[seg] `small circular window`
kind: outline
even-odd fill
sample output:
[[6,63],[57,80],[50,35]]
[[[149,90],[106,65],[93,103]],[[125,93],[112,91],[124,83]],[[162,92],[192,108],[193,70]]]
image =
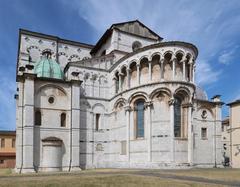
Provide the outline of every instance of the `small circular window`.
[[48,102],[51,104],[53,104],[55,100],[53,96],[51,96],[48,98]]
[[134,41],[136,42],[133,42],[132,46],[132,50],[135,51],[143,46],[142,45],[139,41]]
[[208,118],[207,117],[207,112],[208,111],[204,110],[203,109],[201,117],[204,119]]

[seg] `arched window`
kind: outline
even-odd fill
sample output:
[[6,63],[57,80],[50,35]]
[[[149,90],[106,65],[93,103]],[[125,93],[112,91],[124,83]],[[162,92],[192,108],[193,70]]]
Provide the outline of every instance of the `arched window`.
[[135,105],[136,113],[136,138],[139,138],[144,137],[144,100],[140,100],[136,101]]
[[115,75],[114,79],[115,83],[115,94],[117,94],[119,90],[119,76],[118,71]]
[[174,108],[174,136],[177,137],[181,137],[181,117],[182,119],[181,114],[181,99],[180,99],[176,97],[175,99]]
[[66,127],[66,113],[62,113],[61,116],[61,127]]
[[100,115],[98,112],[95,116],[95,128],[97,132],[100,128]]
[[35,114],[35,125],[37,126],[41,126],[42,121],[41,116],[41,112],[40,111],[36,111]]
[[191,77],[190,78],[190,74],[191,68],[190,70],[190,65],[188,63],[187,68],[187,81],[190,81]]
[[117,94],[119,90],[119,81],[120,80],[116,79],[115,84],[115,93]]

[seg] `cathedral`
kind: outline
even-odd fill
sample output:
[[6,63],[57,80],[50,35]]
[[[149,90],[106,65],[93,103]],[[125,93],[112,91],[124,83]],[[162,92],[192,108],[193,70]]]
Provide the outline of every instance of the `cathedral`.
[[20,29],[19,34],[18,54],[16,70],[17,93],[15,97],[16,101],[16,164],[15,171],[21,173],[47,171],[73,171],[92,168],[172,168],[215,167],[221,165],[221,111],[222,103],[218,94],[209,100],[207,95],[195,82],[195,67],[197,62],[198,50],[193,44],[179,41],[166,41],[160,36],[138,20],[126,22],[113,24],[108,28],[95,45],[72,41],[45,34]]

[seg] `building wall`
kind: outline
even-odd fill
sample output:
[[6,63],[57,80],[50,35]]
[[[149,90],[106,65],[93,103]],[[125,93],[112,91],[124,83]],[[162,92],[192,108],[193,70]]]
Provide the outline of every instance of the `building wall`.
[[136,41],[138,41],[141,43],[141,47],[143,47],[156,43],[156,40],[154,40],[147,38],[141,37],[136,35],[132,35],[127,33],[124,33],[118,30],[113,29],[112,35],[110,36],[97,52],[95,55],[97,56],[101,56],[102,52],[105,50],[107,55],[108,54],[110,53],[114,50],[116,50],[123,51],[129,53],[129,52],[133,52],[132,48],[132,44]]
[[[14,135],[1,135],[0,133],[0,152],[3,153],[15,153],[16,149],[15,151],[15,142],[14,144],[16,136]],[[6,146],[2,147],[1,148],[1,143],[3,140],[3,138],[5,143],[4,145]]]
[[[220,164],[220,153],[221,103],[213,101],[201,101],[194,97],[196,89],[194,81],[194,65],[197,54],[196,49],[190,44],[174,42],[159,43],[144,50],[131,53],[132,44],[138,37],[113,30],[112,35],[98,52],[100,53],[102,49],[107,49],[107,54],[114,50],[121,50],[129,52],[126,57],[112,63],[104,68],[104,65],[98,65],[102,59],[103,64],[110,61],[95,57],[85,61],[91,65],[84,67],[81,60],[66,67],[64,80],[55,80],[48,78],[35,77],[33,70],[26,68],[25,72],[18,71],[18,84],[17,115],[17,150],[16,171],[23,172],[68,170],[90,168],[104,168],[108,167],[117,168],[145,168],[184,167],[196,165],[210,167]],[[59,57],[68,51],[68,56],[73,54],[72,59],[82,58],[88,54],[89,50],[78,46],[72,46],[60,43],[57,50],[53,43],[55,41],[21,35],[19,67],[28,64],[36,65],[35,61],[29,62],[28,57],[32,55],[30,49],[39,49],[38,53],[50,47],[54,54],[59,53]],[[136,138],[136,109],[135,102],[139,99],[144,100],[144,137]],[[174,136],[174,108],[177,96],[181,101],[181,132],[179,136]],[[60,115],[66,112],[66,127],[61,127]],[[41,126],[36,125],[36,111],[41,111]],[[141,44],[145,46],[155,43],[146,39],[141,38]],[[203,140],[201,136],[202,127],[207,129],[207,135]],[[63,68],[68,62],[61,57],[58,61]],[[203,119],[202,114],[204,109],[207,113],[207,117]],[[54,103],[49,103],[49,97],[54,97]],[[82,56],[74,56],[75,52],[79,52]],[[36,58],[40,59],[40,53]],[[51,157],[46,156],[51,153]],[[29,47],[33,45],[38,47]]]
[[222,122],[222,146],[223,164],[224,162],[226,166],[230,165],[231,149],[230,144],[231,140],[230,135],[231,130],[229,121],[229,117],[225,119]]
[[240,123],[240,104],[238,104],[230,106],[230,116],[231,134],[231,157],[232,167],[235,168],[240,168],[240,136],[239,138],[240,130],[239,131]]
[[3,132],[5,133],[3,134],[0,133],[0,168],[14,168],[15,166],[15,157],[16,151],[15,146],[15,142],[16,136],[14,131],[14,133],[12,132],[8,134],[7,132]]
[[0,167],[1,168],[14,168],[15,166],[15,160],[16,162],[15,156],[0,156],[0,162],[1,160]]
[[[216,106],[209,103],[206,106],[206,103],[202,102],[197,102],[196,104],[197,112],[194,117],[194,123],[193,121],[194,127],[194,157],[196,164],[204,166],[209,164],[217,166],[221,165],[222,159],[222,154],[221,133],[221,121],[218,120],[216,115],[217,115],[215,111]],[[203,128],[206,129],[206,137],[203,137],[202,130]],[[205,118],[203,115],[203,111],[207,111],[206,116]],[[203,154],[207,152],[207,154]]]
[[52,52],[52,59],[57,60],[60,65],[62,69],[64,69],[66,65],[70,62],[80,61],[86,59],[91,58],[90,52],[91,48],[90,46],[85,46],[83,43],[83,45],[72,42],[64,42],[60,40],[55,37],[46,37],[36,36],[36,34],[23,33],[20,37],[20,47],[19,52],[20,50],[19,57],[19,67],[23,66],[23,67],[30,62],[34,64],[39,60],[42,55],[43,51],[47,50]]

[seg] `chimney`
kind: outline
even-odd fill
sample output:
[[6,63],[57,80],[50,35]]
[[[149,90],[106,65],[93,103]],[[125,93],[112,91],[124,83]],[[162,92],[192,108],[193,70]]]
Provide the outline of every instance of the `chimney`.
[[221,95],[216,95],[214,96],[210,99],[214,102],[221,102],[221,98],[220,100]]

